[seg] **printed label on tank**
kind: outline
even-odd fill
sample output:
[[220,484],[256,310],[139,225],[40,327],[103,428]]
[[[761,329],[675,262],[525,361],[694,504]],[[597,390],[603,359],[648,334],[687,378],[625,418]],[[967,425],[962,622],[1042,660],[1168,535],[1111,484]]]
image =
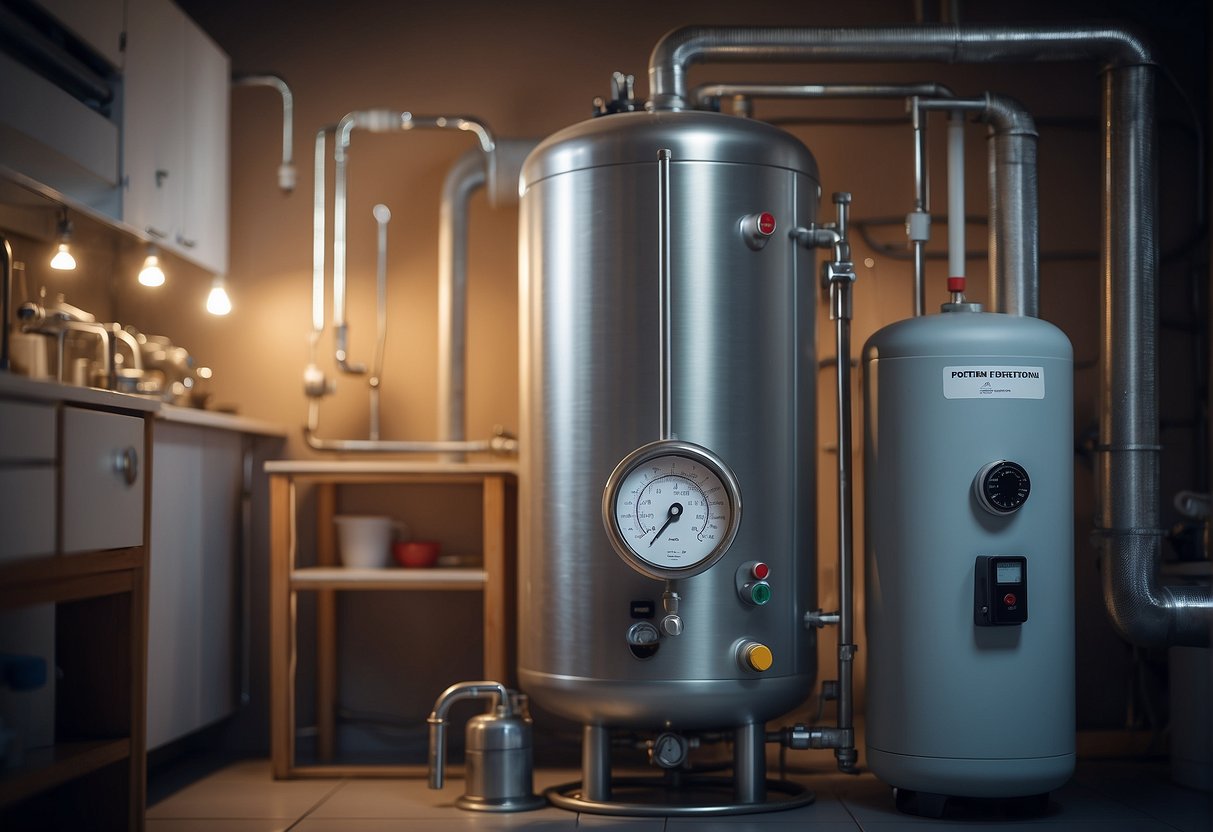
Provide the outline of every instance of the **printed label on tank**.
[[943,368],[943,392],[946,399],[1043,399],[1045,395],[1045,373],[1043,367],[1023,366],[951,366]]

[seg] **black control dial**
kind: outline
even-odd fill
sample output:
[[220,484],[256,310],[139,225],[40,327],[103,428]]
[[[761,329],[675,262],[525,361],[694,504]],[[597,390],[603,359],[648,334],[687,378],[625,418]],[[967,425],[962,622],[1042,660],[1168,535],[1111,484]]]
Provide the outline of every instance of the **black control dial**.
[[1023,506],[1029,497],[1031,485],[1027,471],[1020,464],[1006,460],[997,460],[986,465],[980,470],[974,483],[975,495],[980,505],[986,510],[997,515],[1005,515],[1013,513]]

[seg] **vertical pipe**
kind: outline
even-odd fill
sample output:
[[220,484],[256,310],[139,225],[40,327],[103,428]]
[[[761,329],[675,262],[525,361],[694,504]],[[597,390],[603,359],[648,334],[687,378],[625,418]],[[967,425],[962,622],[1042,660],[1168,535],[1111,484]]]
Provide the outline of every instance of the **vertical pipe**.
[[910,234],[913,250],[913,307],[915,317],[925,314],[926,302],[925,276],[926,272],[926,243],[929,236],[929,183],[925,119],[927,114],[919,107],[918,97],[912,97],[911,102],[912,123],[914,135],[915,206],[913,216],[925,223],[920,228],[910,224]]
[[965,206],[965,157],[964,134],[965,123],[963,111],[952,111],[949,118],[948,133],[948,229],[949,277],[964,277],[966,273]]
[[[1204,646],[1209,644],[1210,599],[1207,587],[1158,587],[1155,567],[1160,556],[1159,443],[1157,403],[1157,227],[1157,188],[1155,176],[1154,69],[1150,65],[1115,68],[1104,74],[1104,255],[1101,263],[1104,285],[1101,324],[1100,446],[1097,461],[1097,531],[1100,535],[1105,604],[1115,626],[1126,638],[1138,644]],[[1132,117],[1146,109],[1151,118]]]
[[671,309],[670,171],[671,155],[670,149],[661,149],[658,154],[659,244],[659,310],[660,366],[659,370],[660,402],[660,439],[672,439],[671,394],[672,352]]
[[992,310],[1009,314],[1035,317],[1039,316],[1039,236],[1037,166],[1037,134],[1031,117],[1015,102],[1001,96],[987,95],[987,107],[981,118],[991,124],[989,139],[990,225],[990,293]]
[[766,779],[765,732],[761,723],[749,722],[737,727],[734,733],[734,778],[735,802],[743,804],[753,804],[764,803],[766,799]]
[[[4,318],[0,323],[0,371],[10,370],[10,319],[12,312],[13,257],[10,243],[4,236],[0,234],[0,287],[0,309]],[[60,349],[60,362],[63,350]]]
[[[481,151],[474,149],[462,154],[445,178],[440,209],[438,299],[438,426],[441,440],[462,440],[465,435],[467,297],[468,263],[468,221],[470,201],[474,192],[486,184],[487,175]],[[447,461],[463,461],[464,454],[450,454]]]
[[326,127],[317,132],[315,142],[314,176],[313,230],[312,336],[313,349],[325,327],[324,278],[325,256],[325,180],[326,172],[325,135],[331,128]]
[[[853,516],[850,322],[852,318],[852,287],[855,276],[848,239],[849,193],[834,193],[839,240],[835,246],[834,268],[830,269],[831,317],[835,322],[837,451],[839,629],[838,636],[838,661],[839,693],[837,708],[837,723],[841,734],[850,735],[853,724],[853,659],[855,650],[853,626]],[[835,755],[841,770],[852,771],[857,758],[853,742],[846,746],[835,748]]]
[[582,757],[582,798],[587,801],[596,802],[608,802],[611,798],[611,754],[609,729],[600,724],[585,724],[583,728]]

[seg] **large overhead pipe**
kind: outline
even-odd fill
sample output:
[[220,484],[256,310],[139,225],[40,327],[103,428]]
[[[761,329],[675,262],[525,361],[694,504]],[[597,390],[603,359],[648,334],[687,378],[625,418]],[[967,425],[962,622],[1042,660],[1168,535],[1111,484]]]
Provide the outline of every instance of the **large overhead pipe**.
[[[650,109],[662,110],[687,108],[687,68],[698,62],[921,62],[958,63],[1096,61],[1104,65],[1102,106],[1104,157],[1102,275],[1100,434],[1097,471],[1097,534],[1100,538],[1105,603],[1113,623],[1126,639],[1142,645],[1208,645],[1213,617],[1213,593],[1207,588],[1160,587],[1156,568],[1161,556],[1157,403],[1157,286],[1158,242],[1154,225],[1157,209],[1154,88],[1156,71],[1153,52],[1137,34],[1119,26],[1078,25],[1074,26],[913,26],[858,28],[687,27],[672,31],[657,44],[650,59]],[[999,244],[1018,247],[1016,241],[1003,238]]]

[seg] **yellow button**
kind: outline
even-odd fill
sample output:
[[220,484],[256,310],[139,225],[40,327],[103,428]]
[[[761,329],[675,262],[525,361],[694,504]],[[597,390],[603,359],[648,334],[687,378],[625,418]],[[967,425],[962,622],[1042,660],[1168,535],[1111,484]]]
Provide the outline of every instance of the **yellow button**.
[[763,672],[769,669],[773,662],[773,656],[770,648],[765,645],[758,643],[751,643],[744,649],[744,658],[747,665],[752,669],[759,672]]

